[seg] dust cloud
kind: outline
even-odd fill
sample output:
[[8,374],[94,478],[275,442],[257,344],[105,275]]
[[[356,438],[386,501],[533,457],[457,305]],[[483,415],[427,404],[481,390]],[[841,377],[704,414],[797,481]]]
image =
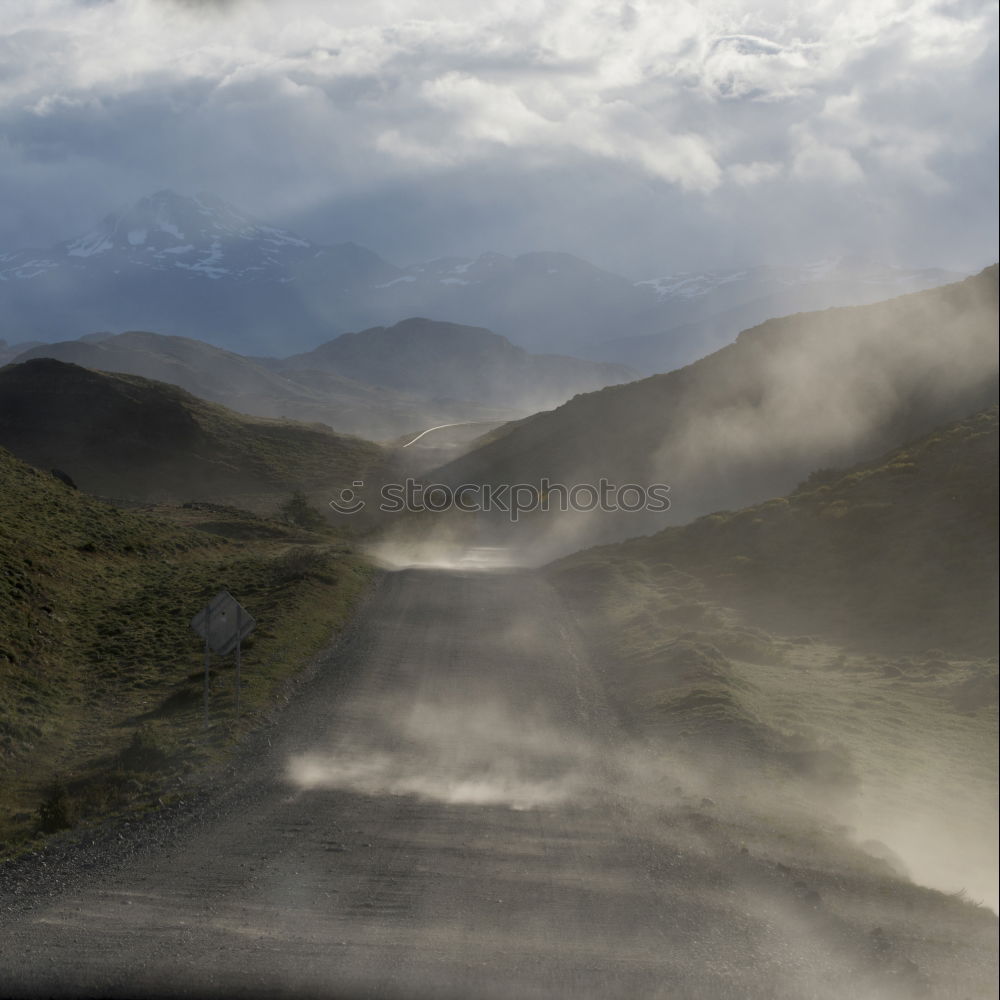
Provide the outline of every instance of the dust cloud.
[[456,485],[462,482],[595,484],[604,479],[614,484],[670,485],[669,511],[551,511],[521,517],[515,525],[503,517],[487,518],[493,536],[534,556],[550,559],[587,546],[646,534],[720,510],[739,508],[786,494],[815,470],[871,460],[945,424],[992,405],[997,391],[996,318],[996,269],[991,268],[964,282],[867,306],[838,308],[775,319],[740,334],[736,342],[680,370],[577,397],[551,413],[542,413],[506,430],[467,455],[427,474],[430,480]]
[[437,540],[416,535],[410,538],[400,536],[390,539],[383,538],[368,545],[365,551],[369,558],[377,565],[385,569],[396,571],[407,569],[431,569],[464,572],[486,572],[517,568],[529,565],[526,555],[506,546],[467,546],[453,540]]
[[995,317],[995,276],[982,275],[974,293],[949,295],[939,290],[864,307],[839,309],[776,320],[741,335],[736,344],[720,355],[719,378],[685,411],[678,425],[670,429],[653,460],[653,468],[672,475],[679,488],[717,477],[732,480],[726,499],[738,499],[741,505],[766,496],[746,498],[746,485],[760,489],[762,472],[787,468],[793,477],[829,464],[844,464],[871,457],[950,419],[962,417],[991,401],[996,384]]
[[870,774],[844,812],[863,848],[878,856],[885,857],[916,883],[968,899],[998,912],[998,823],[996,770],[989,776],[986,761],[977,761],[970,753],[965,760],[948,760],[946,752],[938,765],[928,761],[891,776]]
[[[592,770],[598,761],[593,747],[574,735],[562,732],[537,712],[530,716],[516,715],[500,704],[420,702],[386,722],[383,712],[368,737],[348,736],[331,752],[314,752],[295,757],[288,764],[290,782],[301,789],[336,788],[371,795],[408,795],[453,805],[504,806],[517,810],[556,806],[592,794]],[[380,748],[393,745],[392,753]]]

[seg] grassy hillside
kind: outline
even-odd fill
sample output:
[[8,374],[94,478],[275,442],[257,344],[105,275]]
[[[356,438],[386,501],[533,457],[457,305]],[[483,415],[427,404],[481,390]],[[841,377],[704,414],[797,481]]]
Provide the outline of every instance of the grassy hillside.
[[902,649],[938,648],[990,656],[997,650],[997,411],[996,407],[940,429],[874,461],[846,470],[816,471],[791,494],[736,511],[710,514],[687,525],[571,557],[561,564],[567,572],[605,571],[622,564],[641,565],[652,578],[679,570],[698,578],[716,599],[741,609],[756,623],[785,632],[822,631],[844,641]]
[[997,411],[995,407],[935,431],[872,462],[843,471],[821,470],[786,496],[737,511],[723,512],[650,536],[585,551],[553,564],[547,571],[600,651],[610,698],[639,731],[667,744],[672,765],[738,788],[766,778],[771,789],[832,811],[857,841],[925,883],[996,906],[997,572]]
[[[476,450],[435,472],[433,479],[446,482],[537,483],[546,478],[556,483],[666,483],[672,487],[672,511],[649,519],[637,514],[621,516],[613,528],[617,537],[651,531],[718,509],[744,505],[787,492],[814,467],[853,464],[992,403],[997,393],[997,270],[995,266],[963,282],[872,305],[835,309],[772,320],[741,334],[735,343],[681,370],[580,396],[551,412],[539,414],[492,435]],[[582,520],[577,546],[598,536],[609,517]]]
[[[125,512],[78,492],[0,449],[0,845],[0,852],[16,850],[38,832],[117,811],[147,807],[182,791],[200,768],[218,759],[273,706],[283,687],[329,639],[367,579],[367,570],[335,534],[305,532],[234,509],[210,505]],[[221,588],[228,588],[256,618],[259,626],[244,649],[241,720],[235,720],[232,658],[215,661],[211,698],[211,727],[207,739],[202,728],[202,648],[188,621]]]
[[324,426],[246,417],[197,398],[174,386],[136,376],[100,372],[53,360],[40,359],[0,368],[0,444],[27,462],[44,469],[57,468],[67,473],[82,490],[99,495],[141,501],[229,500],[258,509],[273,509],[276,498],[298,488],[320,498],[343,484],[370,476],[382,463],[383,450],[367,441],[334,433]]
[[444,401],[356,381],[328,371],[301,370],[282,372],[269,360],[248,358],[197,340],[133,330],[123,334],[33,346],[15,359],[19,362],[40,358],[50,358],[104,371],[136,375],[173,384],[205,400],[218,403],[243,414],[324,423],[341,433],[358,434],[370,439],[386,440],[436,424],[469,420],[501,420],[513,414],[513,410],[492,408],[473,402]]

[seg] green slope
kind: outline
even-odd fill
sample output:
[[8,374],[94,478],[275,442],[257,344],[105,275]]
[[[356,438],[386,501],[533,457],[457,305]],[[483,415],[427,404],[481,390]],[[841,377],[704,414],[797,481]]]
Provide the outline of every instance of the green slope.
[[[66,784],[77,818],[99,817],[118,809],[142,808],[179,789],[176,778],[213,761],[263,717],[280,695],[281,687],[329,638],[368,576],[365,567],[334,534],[304,532],[230,508],[206,506],[186,509],[155,508],[152,514],[121,510],[76,491],[0,449],[0,843],[12,850],[35,832],[48,785],[59,776]],[[201,646],[188,623],[207,598],[226,587],[240,599],[260,623],[244,654],[243,720],[235,723],[231,661],[218,663],[213,683],[210,739],[206,744],[201,727]]]
[[938,430],[876,460],[845,471],[823,470],[813,474],[790,495],[739,510],[708,515],[686,525],[572,557],[560,564],[566,572],[603,571],[622,564],[641,564],[651,576],[677,570],[697,576],[717,599],[740,608],[757,623],[783,631],[823,631],[844,640],[904,649],[937,647],[986,655],[996,652],[997,558],[997,411],[995,407]]
[[[654,517],[637,514],[581,519],[576,547],[598,538],[610,522],[618,538],[650,531],[716,510],[751,503],[787,492],[813,468],[864,461],[940,425],[991,404],[997,392],[997,270],[995,266],[965,281],[873,305],[833,309],[772,320],[741,334],[735,343],[685,368],[577,397],[552,412],[538,414],[491,435],[471,453],[436,471],[431,478],[445,482],[597,484],[602,477],[617,485],[663,483],[671,485],[672,510]],[[557,516],[518,526],[524,535],[550,528]]]
[[381,464],[384,452],[374,443],[332,432],[324,426],[248,417],[204,401],[175,386],[131,375],[105,373],[46,358],[0,368],[0,444],[22,459],[42,468],[58,468],[70,475],[80,488],[95,494],[138,501],[237,500],[244,505],[273,508],[274,498],[295,488],[319,497],[344,484],[367,476]]
[[775,816],[796,802],[832,815],[855,840],[881,856],[893,858],[922,883],[996,905],[997,659],[997,411],[995,407],[936,430],[876,460],[844,471],[820,470],[787,496],[735,511],[717,513],[655,535],[583,551],[547,568],[598,650],[609,696],[627,721],[663,748],[672,768],[704,776],[707,785],[766,802],[776,796]]
[[342,433],[359,434],[374,440],[389,439],[441,423],[510,417],[512,411],[486,407],[478,403],[436,400],[346,378],[329,371],[315,370],[278,371],[282,364],[271,359],[252,359],[194,339],[140,331],[132,331],[97,340],[87,339],[35,345],[15,359],[20,362],[40,358],[50,358],[99,370],[135,375],[173,384],[203,399],[216,402],[238,412],[265,417],[324,423]]

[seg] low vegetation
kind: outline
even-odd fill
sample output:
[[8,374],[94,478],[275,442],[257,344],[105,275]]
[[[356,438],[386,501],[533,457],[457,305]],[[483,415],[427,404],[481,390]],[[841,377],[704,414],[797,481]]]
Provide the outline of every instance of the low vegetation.
[[333,432],[325,425],[246,416],[198,398],[175,386],[134,375],[106,373],[44,358],[0,368],[0,445],[28,463],[43,469],[59,468],[82,489],[97,495],[138,502],[182,503],[190,500],[234,503],[261,513],[268,512],[294,488],[309,493],[312,500],[323,505],[336,489],[355,480],[377,480],[386,453],[370,441]]
[[[577,396],[557,408],[502,427],[479,441],[474,449],[433,472],[433,480],[448,483],[558,483],[671,484],[671,507],[667,514],[625,513],[601,516],[574,537],[574,549],[601,539],[594,532],[614,529],[605,538],[652,532],[710,512],[785,493],[817,466],[849,466],[992,404],[997,395],[997,267],[960,282],[871,305],[831,309],[777,318],[741,333],[735,342],[679,370]],[[520,522],[520,537],[535,531],[540,539],[559,532],[567,520],[557,514]]]
[[341,376],[321,365],[288,365],[276,360],[245,357],[198,340],[132,330],[118,335],[35,345],[22,353],[14,352],[7,360],[54,359],[101,371],[130,374],[175,385],[199,397],[241,413],[270,418],[282,417],[307,423],[321,422],[343,433],[360,434],[375,440],[390,440],[402,434],[413,434],[430,425],[468,420],[499,420],[512,415],[512,411],[485,405],[478,395],[475,402],[450,398],[438,399],[387,387],[381,379],[371,385]]
[[996,906],[995,809],[997,714],[996,601],[997,409],[955,422],[863,466],[814,474],[790,495],[738,511],[721,512],[655,535],[586,551],[552,564],[548,572],[601,652],[609,693],[637,730],[667,744],[671,761],[712,776],[712,786],[781,788],[796,801],[805,796],[877,852],[887,853],[917,880]]
[[[152,807],[179,794],[200,774],[218,765],[271,711],[289,682],[328,641],[367,581],[368,569],[339,534],[315,519],[305,526],[212,503],[124,510],[88,496],[0,450],[0,832],[1,854],[23,850],[36,836],[118,812]],[[236,719],[233,658],[212,658],[209,729],[203,730],[203,646],[188,624],[207,599],[225,587],[257,618],[257,629],[243,646],[241,716]]]
[[636,562],[652,577],[668,578],[676,570],[696,576],[717,600],[739,607],[758,624],[780,631],[820,631],[865,647],[906,652],[938,647],[969,655],[995,655],[997,648],[997,473],[998,415],[995,407],[948,425],[868,463],[841,472],[827,469],[808,477],[792,494],[739,510],[714,513],[686,525],[566,560],[566,573],[592,565]]

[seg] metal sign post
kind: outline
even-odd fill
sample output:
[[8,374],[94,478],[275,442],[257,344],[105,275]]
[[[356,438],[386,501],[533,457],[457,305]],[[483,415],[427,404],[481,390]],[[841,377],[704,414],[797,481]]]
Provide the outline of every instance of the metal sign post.
[[210,667],[211,652],[224,657],[235,650],[236,682],[236,714],[238,719],[240,708],[241,671],[241,642],[255,629],[256,621],[227,590],[222,590],[191,620],[191,628],[205,640],[204,718],[206,730],[209,726]]
[[205,618],[206,626],[205,630],[204,655],[203,713],[204,717],[204,727],[207,731],[209,724],[210,669],[211,653],[209,638],[211,627],[211,604],[205,608]]
[[240,714],[241,672],[241,644],[242,640],[241,629],[242,608],[237,602],[236,619],[236,623],[237,641],[235,651],[235,676],[236,680],[235,703],[235,712],[238,721]]

